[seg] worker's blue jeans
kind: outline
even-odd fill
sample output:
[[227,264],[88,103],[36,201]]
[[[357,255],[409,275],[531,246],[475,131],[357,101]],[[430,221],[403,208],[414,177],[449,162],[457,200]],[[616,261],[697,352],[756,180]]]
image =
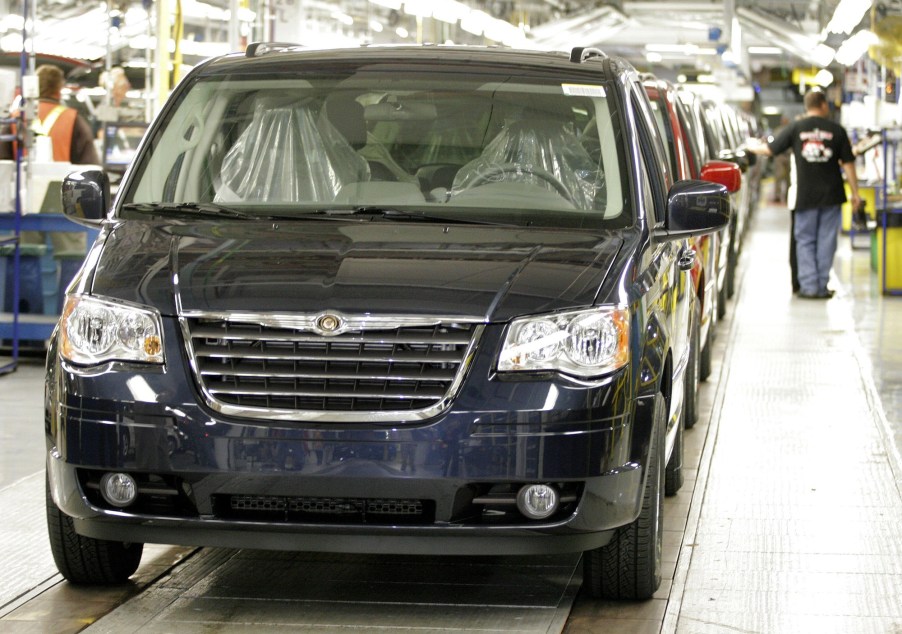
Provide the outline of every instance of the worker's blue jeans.
[[798,209],[795,213],[795,236],[800,293],[812,295],[825,292],[837,245],[837,238],[841,222],[841,205],[835,205],[810,209]]

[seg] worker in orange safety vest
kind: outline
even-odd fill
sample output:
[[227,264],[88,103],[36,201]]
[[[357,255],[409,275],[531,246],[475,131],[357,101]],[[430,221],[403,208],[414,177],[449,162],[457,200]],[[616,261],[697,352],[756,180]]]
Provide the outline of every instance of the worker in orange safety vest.
[[[35,140],[30,159],[49,160],[49,148],[40,146],[49,138],[52,148],[52,161],[83,165],[101,165],[91,126],[81,117],[75,109],[64,106],[61,101],[65,78],[61,68],[48,64],[39,66],[35,71],[38,78],[39,96],[35,120],[29,122]],[[58,287],[65,289],[74,273],[68,266],[64,268],[60,259],[65,258],[78,262],[86,251],[86,234],[79,232],[50,232],[49,239],[58,267],[59,274]],[[43,232],[23,231],[20,237],[20,244],[46,244],[47,238]],[[15,159],[16,142],[0,143],[0,159]],[[15,133],[15,126],[11,126],[11,131]],[[39,209],[26,210],[33,213]],[[12,115],[18,115],[14,108]]]
[[[62,70],[53,64],[40,65],[36,70],[39,86],[39,95],[36,120],[32,122],[31,126],[37,137],[49,137],[52,142],[52,160],[82,164],[100,165],[100,159],[93,140],[93,135],[90,125],[73,109],[62,105],[61,100],[65,79]],[[0,159],[14,159],[14,143],[2,143],[0,147]]]

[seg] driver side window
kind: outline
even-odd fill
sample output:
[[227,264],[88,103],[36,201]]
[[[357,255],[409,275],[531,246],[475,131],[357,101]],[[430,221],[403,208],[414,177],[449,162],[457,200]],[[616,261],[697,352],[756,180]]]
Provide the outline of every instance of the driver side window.
[[649,226],[662,226],[665,216],[665,208],[668,188],[672,182],[659,133],[654,124],[648,103],[641,86],[637,83],[633,87],[631,100],[636,116],[638,139],[642,157],[643,168],[640,180],[645,196],[645,209],[649,216]]

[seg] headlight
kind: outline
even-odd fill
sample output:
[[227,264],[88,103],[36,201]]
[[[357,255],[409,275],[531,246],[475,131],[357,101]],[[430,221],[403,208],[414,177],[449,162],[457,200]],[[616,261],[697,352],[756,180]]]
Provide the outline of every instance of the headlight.
[[85,296],[67,296],[60,323],[61,342],[60,346],[61,356],[71,362],[84,365],[102,363],[115,360],[144,362],[160,364],[164,362],[160,313],[152,309]]
[[583,377],[597,376],[617,369],[625,365],[629,358],[629,313],[626,308],[607,306],[587,310],[517,319],[513,321],[508,329],[504,344],[499,357],[498,368],[499,372],[552,370]]

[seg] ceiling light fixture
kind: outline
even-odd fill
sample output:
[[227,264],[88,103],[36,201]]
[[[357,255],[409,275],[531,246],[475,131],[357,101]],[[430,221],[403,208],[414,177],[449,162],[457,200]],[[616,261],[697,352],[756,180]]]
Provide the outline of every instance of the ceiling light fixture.
[[825,87],[829,86],[834,80],[833,74],[827,69],[821,69],[814,77],[814,81],[818,86]]
[[445,1],[432,3],[432,14],[435,19],[451,24],[454,24],[463,19],[470,13],[471,9],[457,0],[443,0]]
[[818,44],[814,49],[812,55],[816,65],[823,66],[827,66],[833,61],[835,54],[835,50],[825,44]]
[[347,26],[352,26],[354,22],[353,17],[343,12],[337,10],[332,12],[331,17],[341,23]]
[[652,43],[644,45],[646,52],[661,53],[661,54],[691,56],[715,56],[718,54],[716,48],[706,47],[700,47],[692,43],[682,44],[658,44]]
[[23,16],[16,14],[8,14],[0,19],[0,30],[10,31],[15,30],[21,31],[24,26],[24,20]]
[[483,35],[486,22],[491,16],[480,10],[472,10],[461,20],[460,27],[465,31],[477,36]]
[[840,47],[835,56],[836,61],[841,64],[846,66],[850,66],[856,63],[867,51],[870,46],[877,45],[880,41],[878,36],[869,30],[861,30],[856,33],[845,41]]
[[375,4],[389,9],[396,10],[400,10],[402,6],[402,0],[368,0],[373,4]]
[[646,51],[662,53],[678,53],[688,55],[694,55],[700,48],[694,44],[657,44],[651,43],[645,45]]
[[756,55],[781,55],[785,52],[782,48],[773,46],[749,46],[747,50],[749,54]]
[[404,13],[415,17],[424,18],[431,17],[433,12],[431,4],[428,0],[405,0],[403,7]]
[[874,0],[841,0],[835,10],[833,17],[830,21],[825,29],[827,33],[838,33],[851,34],[858,25],[865,14],[872,6]]

